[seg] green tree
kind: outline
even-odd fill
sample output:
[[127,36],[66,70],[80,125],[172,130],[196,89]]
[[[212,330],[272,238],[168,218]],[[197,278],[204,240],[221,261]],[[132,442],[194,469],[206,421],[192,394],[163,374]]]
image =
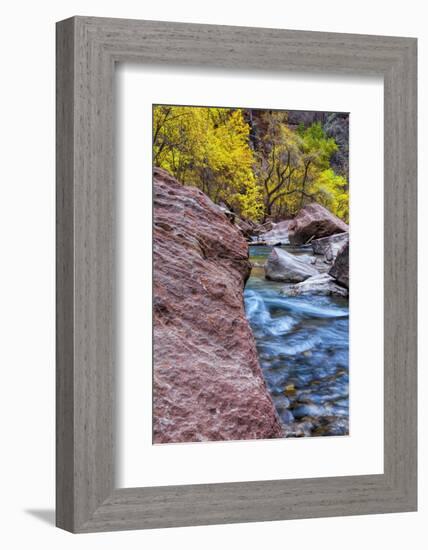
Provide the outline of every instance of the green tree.
[[333,169],[329,168],[320,173],[317,180],[316,189],[316,200],[347,223],[349,223],[349,201],[348,182],[344,177],[335,173]]
[[261,147],[257,154],[256,174],[260,184],[263,188],[264,206],[264,217],[282,218],[295,214],[307,203],[316,201],[321,203],[343,218],[347,217],[347,202],[346,181],[342,176],[337,176],[330,167],[330,160],[337,147],[334,139],[326,136],[321,124],[317,122],[306,128],[302,125],[293,130],[287,123],[287,112],[268,112],[264,115],[266,130]]

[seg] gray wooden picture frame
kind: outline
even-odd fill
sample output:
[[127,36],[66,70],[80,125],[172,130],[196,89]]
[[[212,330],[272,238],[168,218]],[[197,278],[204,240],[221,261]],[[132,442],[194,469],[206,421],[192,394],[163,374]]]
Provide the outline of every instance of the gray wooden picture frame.
[[[417,507],[417,459],[416,282],[417,262],[416,220],[417,110],[417,41],[412,38],[342,34],[83,17],[74,17],[57,23],[57,376],[56,515],[57,526],[73,532],[87,532],[348,515],[414,511]],[[381,75],[384,79],[384,293],[384,473],[376,475],[119,489],[114,486],[115,449],[114,416],[115,376],[115,260],[114,103],[114,69],[117,62],[271,71],[327,72]]]

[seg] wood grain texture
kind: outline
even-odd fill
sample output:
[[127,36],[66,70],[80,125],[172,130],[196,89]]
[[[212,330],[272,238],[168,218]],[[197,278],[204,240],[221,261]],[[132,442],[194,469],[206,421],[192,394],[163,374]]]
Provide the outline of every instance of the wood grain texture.
[[[57,24],[57,525],[72,532],[84,532],[360,514],[411,511],[416,509],[417,482],[416,415],[416,110],[416,39],[404,38],[126,20],[76,17]],[[113,103],[115,62],[128,62],[265,72],[300,71],[383,75],[385,87],[385,323],[385,378],[384,475],[377,475],[186,486],[121,489],[114,488],[115,426],[114,418],[115,316],[115,209]]]
[[74,525],[74,440],[73,433],[74,411],[74,351],[73,347],[74,321],[73,303],[74,289],[73,271],[74,259],[73,227],[74,223],[73,208],[74,198],[73,171],[74,155],[74,110],[73,106],[74,86],[74,22],[58,25],[56,48],[56,59],[57,63],[56,80],[57,107],[56,112],[56,291],[56,468],[56,517],[57,525],[65,529],[72,530]]

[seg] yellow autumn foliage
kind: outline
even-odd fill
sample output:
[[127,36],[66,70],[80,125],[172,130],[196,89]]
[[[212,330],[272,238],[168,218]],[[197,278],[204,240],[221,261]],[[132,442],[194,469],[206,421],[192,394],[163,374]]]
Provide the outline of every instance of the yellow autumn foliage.
[[271,217],[279,218],[292,216],[307,202],[318,201],[344,220],[348,221],[348,195],[346,179],[334,172],[330,165],[330,160],[337,147],[334,139],[326,137],[320,124],[293,129],[287,125],[287,112],[265,111],[262,118],[265,130],[260,143],[256,147],[250,135],[251,130],[243,109],[158,105],[153,108],[153,163],[168,171],[185,185],[197,186],[217,204],[223,203],[242,217],[256,221]]

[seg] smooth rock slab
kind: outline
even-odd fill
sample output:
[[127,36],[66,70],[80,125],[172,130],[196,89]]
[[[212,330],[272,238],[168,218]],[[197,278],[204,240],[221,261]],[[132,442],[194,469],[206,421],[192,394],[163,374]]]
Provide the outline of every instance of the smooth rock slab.
[[271,398],[267,390],[258,361],[254,338],[245,316],[242,287],[250,272],[247,243],[239,231],[209,198],[196,188],[183,186],[166,172],[154,168],[154,216],[153,239],[154,267],[154,318],[153,435],[154,443],[267,438],[281,437],[283,432]]
[[288,285],[281,289],[281,294],[287,296],[317,295],[338,296],[347,297],[348,293],[347,289],[337,284],[333,277],[326,273],[322,273],[311,277],[300,283],[292,285]]
[[318,274],[318,272],[307,260],[303,260],[296,256],[280,248],[273,248],[273,249],[269,256],[265,265],[265,277],[270,280],[285,282],[300,282],[310,277]]

